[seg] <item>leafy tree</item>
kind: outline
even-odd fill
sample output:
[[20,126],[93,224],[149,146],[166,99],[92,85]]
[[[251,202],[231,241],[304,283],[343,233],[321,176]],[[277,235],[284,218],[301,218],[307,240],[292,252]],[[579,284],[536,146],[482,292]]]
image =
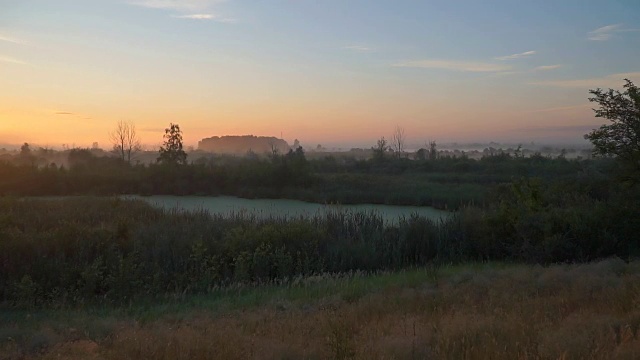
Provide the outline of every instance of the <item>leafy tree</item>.
[[374,160],[379,161],[380,161],[384,160],[384,156],[387,151],[389,150],[389,146],[386,139],[382,137],[378,140],[377,141],[376,146],[372,148],[373,152],[373,156]]
[[629,79],[625,79],[624,92],[612,89],[606,91],[600,88],[588,91],[594,96],[588,100],[599,104],[599,108],[594,109],[596,117],[608,119],[611,123],[604,125],[583,136],[594,144],[594,151],[595,155],[614,156],[621,162],[625,171],[625,179],[637,184],[640,179],[640,90]]
[[164,164],[181,165],[186,164],[187,159],[187,155],[183,148],[183,142],[182,133],[178,124],[171,123],[169,128],[165,128],[164,141],[163,145],[159,151],[160,156],[158,157],[157,161]]
[[33,154],[33,153],[29,144],[25,142],[22,146],[21,145],[20,152],[18,158],[18,163],[24,165],[31,165],[31,166],[35,165],[35,162],[36,158]]

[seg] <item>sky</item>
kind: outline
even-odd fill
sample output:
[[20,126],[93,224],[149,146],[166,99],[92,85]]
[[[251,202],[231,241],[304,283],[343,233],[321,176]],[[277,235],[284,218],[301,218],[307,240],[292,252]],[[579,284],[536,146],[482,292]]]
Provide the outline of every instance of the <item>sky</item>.
[[134,122],[144,144],[151,148],[158,146],[169,123],[179,123],[188,146],[205,137],[249,134],[282,137],[290,143],[296,138],[305,146],[372,146],[381,135],[390,138],[396,126],[404,128],[408,143],[501,141],[582,143],[582,135],[607,120],[594,118],[588,90],[599,87],[621,89],[626,77],[640,84],[640,0],[539,0],[535,1],[463,0],[269,0],[0,0],[0,143],[19,144],[25,142],[49,147],[98,145],[109,149],[109,134],[120,120]]

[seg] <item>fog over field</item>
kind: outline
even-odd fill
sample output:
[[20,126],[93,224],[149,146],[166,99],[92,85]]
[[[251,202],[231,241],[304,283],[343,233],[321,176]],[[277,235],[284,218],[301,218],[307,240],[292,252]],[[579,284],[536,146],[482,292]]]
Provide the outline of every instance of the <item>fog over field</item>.
[[342,0],[303,1],[197,0],[0,1],[0,359],[550,359],[640,359],[640,39],[639,0],[434,1]]

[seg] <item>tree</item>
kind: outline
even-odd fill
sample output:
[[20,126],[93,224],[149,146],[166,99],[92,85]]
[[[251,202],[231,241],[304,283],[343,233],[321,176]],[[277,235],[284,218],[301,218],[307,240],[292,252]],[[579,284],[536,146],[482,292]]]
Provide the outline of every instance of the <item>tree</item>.
[[429,159],[432,160],[436,160],[438,157],[437,145],[435,141],[430,141],[429,144]]
[[273,159],[277,159],[279,155],[280,151],[276,142],[274,139],[270,139],[268,143],[269,146],[271,151],[271,158]]
[[403,128],[399,126],[396,126],[396,128],[393,134],[392,139],[392,145],[393,149],[395,152],[397,157],[400,158],[404,153],[406,137],[405,139],[405,133]]
[[114,131],[109,134],[113,147],[113,151],[118,154],[120,158],[130,164],[133,155],[141,150],[141,144],[140,139],[137,133],[135,125],[131,122],[119,121]]
[[631,81],[625,78],[624,92],[611,89],[605,91],[599,88],[588,92],[594,96],[588,100],[599,104],[599,108],[593,109],[596,117],[605,118],[611,122],[600,127],[585,135],[585,139],[589,139],[594,146],[593,151],[595,155],[612,156],[616,157],[623,166],[626,180],[636,183],[640,180],[640,89]]
[[170,123],[170,127],[165,129],[164,140],[163,146],[160,148],[159,152],[160,156],[158,157],[157,161],[164,164],[179,165],[185,165],[187,160],[187,155],[183,148],[183,142],[182,133],[178,124]]
[[20,152],[18,157],[18,161],[20,164],[33,166],[35,163],[36,158],[33,154],[31,148],[29,144],[25,142],[20,148]]
[[385,160],[384,159],[384,155],[386,151],[388,151],[389,147],[387,143],[387,140],[383,137],[381,137],[377,142],[376,146],[372,147],[373,155],[374,160],[379,161]]

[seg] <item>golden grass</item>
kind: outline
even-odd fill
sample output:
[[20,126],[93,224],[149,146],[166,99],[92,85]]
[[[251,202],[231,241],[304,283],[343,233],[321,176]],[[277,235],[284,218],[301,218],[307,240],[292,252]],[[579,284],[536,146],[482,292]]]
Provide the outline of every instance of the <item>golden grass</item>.
[[[56,345],[37,357],[47,358],[110,359],[402,359],[640,359],[640,262],[625,263],[616,259],[585,265],[541,267],[512,266],[501,269],[468,270],[451,274],[441,271],[435,284],[429,280],[415,287],[403,288],[394,286],[353,299],[330,294],[314,303],[277,305],[272,302],[258,307],[220,313],[194,308],[185,316],[170,319],[165,317],[143,324],[127,322],[97,344],[86,342],[69,342]],[[19,355],[7,344],[3,355],[8,358]]]

